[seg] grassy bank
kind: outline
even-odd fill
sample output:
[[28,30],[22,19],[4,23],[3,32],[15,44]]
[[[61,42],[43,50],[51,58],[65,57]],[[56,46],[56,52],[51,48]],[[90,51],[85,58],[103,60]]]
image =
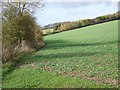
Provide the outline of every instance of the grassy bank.
[[50,88],[66,88],[79,87],[84,88],[82,87],[88,88],[86,87],[93,88],[104,88],[117,87],[118,69],[118,25],[117,27],[118,21],[114,21],[101,24],[86,27],[70,31],[63,32],[51,35],[45,36],[44,39],[46,44],[45,48],[41,49],[40,51],[36,52],[31,55],[22,57],[22,62],[17,65],[10,73],[5,73],[3,77],[3,87],[9,88],[16,87],[29,87]]

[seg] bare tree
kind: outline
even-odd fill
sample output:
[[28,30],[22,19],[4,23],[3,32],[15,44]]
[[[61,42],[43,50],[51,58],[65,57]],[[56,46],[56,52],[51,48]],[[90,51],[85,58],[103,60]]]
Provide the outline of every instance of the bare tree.
[[2,5],[3,12],[9,7],[11,6],[15,8],[17,11],[17,12],[22,14],[23,12],[27,11],[31,13],[34,13],[37,8],[42,9],[44,5],[43,1],[41,0],[35,2],[31,2],[26,0],[22,1],[24,0],[19,0],[15,2],[12,2],[16,0],[11,1],[13,0],[6,0],[8,1],[0,2]]

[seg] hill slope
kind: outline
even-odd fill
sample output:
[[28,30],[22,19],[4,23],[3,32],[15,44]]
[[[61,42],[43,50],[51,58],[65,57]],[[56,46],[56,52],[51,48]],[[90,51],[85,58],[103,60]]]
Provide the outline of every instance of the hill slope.
[[86,27],[70,31],[68,31],[51,35],[43,37],[46,43],[46,47],[37,52],[32,54],[33,55],[23,57],[22,63],[20,66],[10,73],[3,76],[4,80],[3,81],[3,86],[6,87],[36,87],[45,88],[43,87],[49,88],[64,87],[62,88],[69,87],[89,87],[94,88],[117,87],[118,69],[118,45],[117,47],[118,41],[118,21],[114,21],[106,23],[105,23]]

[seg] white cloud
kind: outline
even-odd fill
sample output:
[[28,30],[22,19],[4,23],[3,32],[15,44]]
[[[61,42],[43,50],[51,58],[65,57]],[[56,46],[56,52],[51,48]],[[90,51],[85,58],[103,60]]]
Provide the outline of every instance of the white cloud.
[[[37,15],[37,22],[42,25],[44,25],[57,22],[68,21],[72,21],[88,18],[93,18],[98,16],[112,13],[117,11],[118,7],[117,6],[112,4],[112,1],[111,3],[107,2],[103,3],[99,2],[101,3],[96,2],[88,3],[72,3],[74,2],[68,3],[61,3],[57,2],[59,3],[55,2],[57,3],[47,3],[43,10],[43,11],[36,10],[38,11],[36,17]],[[113,3],[115,3],[114,1]]]

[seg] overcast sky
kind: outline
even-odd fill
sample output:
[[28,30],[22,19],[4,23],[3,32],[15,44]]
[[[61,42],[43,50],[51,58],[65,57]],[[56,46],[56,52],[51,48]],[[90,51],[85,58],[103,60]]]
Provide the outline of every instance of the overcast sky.
[[83,19],[92,18],[102,15],[113,13],[118,11],[118,3],[114,2],[44,2],[44,5],[43,10],[37,9],[39,10],[36,10],[35,16],[38,23],[38,24],[42,26],[53,23],[67,21],[72,21],[79,20]]

